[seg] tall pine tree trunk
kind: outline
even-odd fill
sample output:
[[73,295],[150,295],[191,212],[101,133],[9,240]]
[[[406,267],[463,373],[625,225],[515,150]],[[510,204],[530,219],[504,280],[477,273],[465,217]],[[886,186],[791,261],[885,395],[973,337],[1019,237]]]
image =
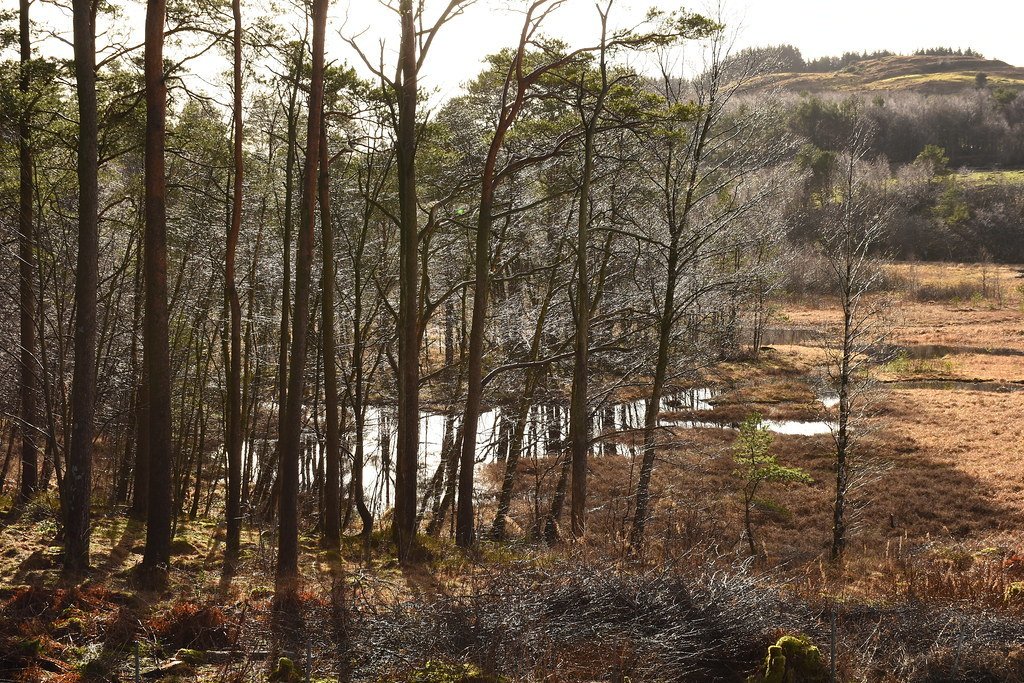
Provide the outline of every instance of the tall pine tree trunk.
[[339,393],[336,360],[337,355],[335,333],[334,293],[335,285],[334,237],[331,213],[328,139],[326,122],[322,121],[319,142],[320,148],[319,201],[321,213],[322,247],[322,336],[326,413],[326,480],[324,488],[324,508],[323,545],[332,548],[340,547],[340,489],[341,485],[340,452]]
[[172,527],[172,436],[171,373],[169,354],[169,320],[167,290],[166,206],[165,201],[166,184],[164,159],[167,91],[163,70],[165,0],[148,0],[145,27],[145,47],[144,68],[146,111],[145,165],[145,280],[146,302],[144,329],[144,359],[147,375],[149,485],[147,513],[147,532],[142,565],[151,572],[169,565]]
[[419,300],[417,199],[415,164],[417,97],[417,75],[416,42],[418,38],[412,0],[401,0],[399,8],[401,23],[401,37],[399,59],[401,81],[398,90],[397,162],[400,217],[400,252],[399,279],[400,287],[398,325],[399,350],[398,357],[398,420],[394,535],[400,563],[408,560],[415,535],[417,488],[417,459],[419,440],[419,341],[418,328]]
[[576,278],[574,356],[569,421],[569,430],[571,473],[571,529],[574,537],[582,536],[585,529],[587,479],[588,429],[588,397],[589,363],[588,353],[591,304],[589,290],[588,253],[590,210],[590,189],[593,169],[594,147],[594,132],[597,116],[596,112],[585,135],[584,166],[580,194],[576,248]]
[[233,45],[233,183],[231,220],[227,241],[225,264],[225,294],[229,311],[230,341],[227,375],[227,400],[226,439],[227,465],[226,536],[224,573],[233,573],[238,558],[240,539],[240,510],[242,431],[242,403],[241,380],[242,369],[241,346],[241,309],[235,278],[235,262],[242,217],[242,199],[244,172],[243,145],[241,53],[242,49],[240,0],[232,0],[232,12],[234,24]]
[[87,0],[73,0],[74,51],[80,126],[77,168],[79,187],[79,221],[78,252],[75,291],[74,367],[72,385],[72,431],[65,472],[65,570],[75,573],[85,571],[89,564],[90,510],[96,368],[95,364],[98,269],[98,125],[96,101],[95,38],[91,3]]
[[[278,364],[278,424],[275,454],[279,465],[285,430],[288,378],[288,359],[290,340],[290,318],[292,269],[291,260],[291,244],[293,231],[294,171],[297,160],[298,138],[298,96],[305,51],[305,40],[297,48],[292,74],[293,79],[289,93],[287,117],[287,145],[285,175],[285,195],[283,229],[283,266]],[[269,485],[271,489],[266,501],[269,512],[276,509],[280,482],[275,476],[270,484],[264,477],[263,490]]]
[[467,398],[462,426],[463,433],[458,482],[458,503],[456,513],[456,543],[461,547],[470,547],[475,539],[473,499],[475,455],[483,386],[482,380],[483,348],[489,283],[491,215],[493,200],[493,176],[496,157],[496,148],[493,144],[484,171],[484,182],[480,202],[476,241],[474,296],[468,354]]
[[29,17],[29,0],[20,0],[20,53],[21,69],[19,89],[26,101],[19,125],[19,156],[20,176],[19,199],[19,263],[21,395],[21,477],[18,502],[25,503],[35,492],[38,485],[38,451],[35,432],[37,423],[36,397],[38,393],[35,276],[36,265],[34,240],[33,179],[30,134],[31,114],[27,103],[30,80],[31,47]]
[[324,66],[324,43],[328,0],[315,0],[313,10],[312,64],[307,132],[307,152],[305,160],[300,211],[300,226],[297,249],[295,294],[284,435],[280,450],[278,508],[279,524],[278,557],[276,573],[279,586],[290,589],[298,577],[298,502],[300,446],[306,352],[310,313],[309,307],[316,200],[320,129],[322,113]]

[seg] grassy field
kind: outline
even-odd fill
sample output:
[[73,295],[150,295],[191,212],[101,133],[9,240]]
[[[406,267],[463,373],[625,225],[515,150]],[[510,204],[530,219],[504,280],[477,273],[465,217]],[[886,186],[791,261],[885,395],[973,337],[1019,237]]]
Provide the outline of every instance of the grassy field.
[[1015,185],[1024,185],[1024,170],[979,170],[958,174],[957,178],[969,184],[976,186],[986,186],[1010,184]]

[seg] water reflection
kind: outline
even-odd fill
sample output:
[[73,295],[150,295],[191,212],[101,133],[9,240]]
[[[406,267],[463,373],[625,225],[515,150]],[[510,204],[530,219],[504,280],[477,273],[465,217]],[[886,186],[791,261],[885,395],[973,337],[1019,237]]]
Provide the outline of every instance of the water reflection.
[[[363,478],[366,503],[376,516],[392,505],[394,488],[397,420],[394,406],[367,406],[363,440],[364,459]],[[627,435],[637,435],[644,427],[646,399],[608,404],[596,410],[592,416],[592,453],[608,456],[635,456],[635,441]],[[562,404],[538,404],[530,407],[521,457],[536,457],[563,451],[568,437],[568,409]],[[424,411],[420,417],[419,477],[423,486],[435,477],[451,444],[455,441],[460,417],[433,411]],[[721,389],[714,387],[699,387],[667,394],[662,400],[660,426],[685,429],[735,429],[738,425],[709,420],[672,418],[673,414],[711,411]],[[478,467],[506,459],[515,418],[513,408],[494,407],[481,413],[477,435],[476,459]],[[303,432],[302,480],[312,481],[323,466],[324,445],[313,430]],[[830,433],[830,425],[825,421],[765,420],[766,427],[779,434],[810,436]],[[354,448],[354,435],[351,431],[343,436],[346,462],[351,462],[351,453]],[[838,399],[827,395],[820,398],[825,407],[833,407]],[[478,477],[477,484],[480,493],[486,493]],[[249,447],[242,456],[249,458]],[[354,424],[350,414],[347,425]]]

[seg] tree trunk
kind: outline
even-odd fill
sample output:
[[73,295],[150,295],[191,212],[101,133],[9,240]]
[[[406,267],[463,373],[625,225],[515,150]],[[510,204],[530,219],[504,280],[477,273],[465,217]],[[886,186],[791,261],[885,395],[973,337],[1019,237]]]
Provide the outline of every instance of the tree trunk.
[[570,477],[572,465],[571,453],[563,455],[559,473],[559,477],[551,503],[550,510],[544,524],[543,533],[545,542],[549,545],[553,545],[559,541],[560,535],[558,527],[563,508]]
[[401,38],[399,56],[401,81],[398,85],[397,165],[400,218],[400,254],[399,277],[400,285],[398,327],[399,348],[398,357],[398,425],[394,525],[393,532],[400,562],[408,561],[415,534],[419,413],[418,258],[418,235],[416,178],[415,165],[417,98],[417,72],[416,43],[418,39],[412,0],[401,0],[399,7],[401,22]]
[[[138,488],[139,480],[137,471],[139,458],[138,451],[139,443],[136,437],[141,413],[140,402],[142,398],[140,383],[135,383],[131,389],[128,422],[126,426],[124,469],[118,491],[117,502],[121,504],[128,504],[128,481],[131,476],[134,484]],[[138,336],[142,309],[141,302],[141,272],[140,249],[136,250],[133,298],[132,332],[129,344],[129,380],[133,383],[140,372],[138,352]],[[144,506],[141,515],[135,515],[135,503],[137,488],[132,490],[132,500],[127,512],[129,518],[138,519],[144,518]]]
[[839,410],[836,437],[836,485],[833,516],[833,537],[829,556],[834,561],[842,558],[846,543],[845,506],[848,477],[849,426],[851,410],[850,404],[851,366],[853,358],[853,328],[854,324],[849,287],[850,278],[848,269],[843,295],[844,320],[839,389]]
[[31,115],[27,103],[30,79],[31,48],[29,18],[29,0],[20,0],[20,72],[19,89],[26,101],[19,125],[19,155],[20,175],[19,198],[19,261],[21,396],[21,477],[18,503],[26,503],[36,491],[38,484],[38,448],[36,444],[37,413],[36,400],[38,390],[36,320],[35,272],[36,268],[34,234],[32,158],[30,144]]
[[570,403],[569,430],[571,473],[571,529],[574,537],[581,537],[585,530],[587,475],[588,427],[588,386],[589,364],[588,351],[591,304],[590,300],[587,252],[590,214],[590,189],[593,169],[594,145],[594,132],[597,116],[596,111],[585,136],[585,155],[580,195],[576,249],[576,266],[577,282],[575,302],[575,324],[573,376]]
[[79,227],[77,267],[75,285],[74,367],[72,385],[72,431],[65,472],[65,569],[73,574],[87,570],[89,561],[91,482],[96,372],[95,360],[98,271],[98,127],[96,100],[95,39],[91,3],[86,0],[73,0],[74,50],[80,125],[77,168],[79,187]]
[[144,335],[144,361],[148,374],[149,489],[148,494],[147,531],[143,562],[143,567],[153,571],[169,565],[172,515],[172,434],[171,377],[168,324],[166,218],[165,194],[166,186],[164,158],[167,90],[163,70],[163,56],[165,0],[147,0],[144,65],[146,105],[145,174],[145,269],[146,303]]
[[[456,535],[456,543],[461,547],[470,547],[475,540],[473,494],[476,440],[481,409],[483,384],[482,379],[483,352],[491,260],[490,247],[495,186],[499,179],[495,176],[497,160],[507,132],[517,117],[525,97],[525,84],[521,77],[517,77],[515,99],[508,105],[503,107],[487,155],[482,176],[476,239],[474,297],[469,344],[466,406],[463,423],[464,438],[462,443]],[[520,43],[515,58],[516,65],[521,62],[525,48],[525,38]],[[505,87],[506,94],[511,82],[506,78]],[[515,74],[522,70],[517,68]]]
[[[537,385],[540,379],[540,371],[532,366],[526,370],[525,387],[514,426],[508,449],[502,486],[498,499],[496,512],[490,532],[492,539],[500,541],[505,537],[508,516],[514,491],[517,470],[523,447],[529,415]],[[544,326],[551,301],[555,292],[555,282],[558,270],[553,268],[550,275],[546,294],[542,304],[532,338],[529,360],[535,363],[539,357],[543,338]]]
[[448,510],[456,499],[456,492],[462,440],[464,436],[463,425],[459,423],[458,428],[454,428],[454,418],[449,417],[450,422],[447,427],[450,433],[454,430],[454,436],[443,456],[445,463],[445,487],[443,495],[439,499],[436,507],[432,512],[432,517],[427,529],[427,533],[432,536],[437,536],[443,528],[447,516]]
[[136,436],[137,440],[133,476],[133,487],[132,504],[129,510],[129,517],[139,521],[145,520],[148,512],[149,468],[149,403],[148,372],[143,368],[137,391],[136,418]]
[[[298,112],[297,100],[305,51],[304,41],[296,50],[296,58],[293,67],[293,81],[289,96],[287,119],[287,145],[285,175],[285,198],[283,228],[283,268],[278,363],[278,424],[275,454],[279,464],[285,426],[288,379],[288,356],[290,340],[289,315],[291,303],[291,243],[293,228],[294,169],[297,160]],[[267,511],[276,510],[279,481],[271,474],[263,478],[261,494],[270,485],[270,492],[267,498]]]
[[753,529],[751,515],[752,495],[745,496],[744,525],[750,554],[752,557],[756,556],[756,545],[753,533]]
[[491,215],[493,200],[493,177],[496,152],[493,143],[485,169],[479,211],[476,240],[474,297],[468,351],[467,397],[462,428],[463,433],[458,482],[458,502],[456,514],[456,544],[461,547],[470,547],[475,539],[473,499],[475,458],[477,436],[483,389],[482,378],[483,348],[489,283]]
[[320,150],[319,201],[321,213],[322,247],[322,336],[326,415],[326,480],[324,488],[324,503],[323,546],[331,548],[340,547],[340,498],[341,476],[340,468],[341,454],[339,412],[339,393],[336,360],[335,319],[334,305],[335,273],[334,240],[331,212],[329,167],[330,163],[326,122],[322,122],[319,140]]
[[[256,442],[257,406],[259,402],[262,384],[261,357],[260,353],[254,353],[253,320],[254,301],[257,289],[256,283],[257,267],[261,260],[261,252],[267,205],[267,199],[265,195],[261,201],[255,245],[249,273],[250,286],[247,299],[247,319],[243,355],[246,361],[244,369],[242,387],[243,424],[243,444],[249,444],[241,479],[239,512],[241,516],[248,507],[252,469],[258,453]],[[272,152],[268,157],[268,163],[273,161]]]
[[[670,241],[667,262],[667,274],[659,325],[659,338],[655,371],[651,392],[646,406],[644,424],[644,447],[641,467],[636,488],[633,520],[630,533],[630,551],[637,554],[642,548],[648,512],[650,483],[656,459],[656,431],[660,421],[661,405],[667,373],[673,329],[678,311],[675,300],[680,268],[681,248],[680,242],[696,200],[699,180],[699,173],[713,122],[716,96],[712,91],[707,111],[695,122],[691,156],[686,172],[686,191],[681,208],[676,206],[673,193],[666,192],[666,214],[669,218]],[[675,148],[670,147],[665,177],[670,180]]]
[[6,488],[7,478],[14,450],[15,442],[19,433],[19,428],[16,424],[12,424],[8,433],[7,447],[2,467],[0,467],[0,495],[3,494]]
[[227,241],[225,264],[225,294],[229,311],[230,338],[229,361],[227,371],[227,409],[225,449],[227,456],[226,536],[224,566],[225,575],[233,573],[238,559],[240,540],[240,510],[242,430],[241,376],[242,372],[241,343],[241,309],[235,278],[235,262],[242,217],[242,202],[244,167],[243,152],[242,91],[242,36],[240,0],[232,0],[232,14],[234,23],[233,44],[233,181],[231,221]]
[[668,274],[661,318],[659,322],[659,338],[656,364],[651,393],[647,401],[645,412],[643,440],[643,456],[635,494],[634,515],[630,535],[630,547],[632,552],[638,552],[642,546],[648,513],[649,489],[656,457],[656,431],[660,418],[660,408],[667,372],[672,330],[675,314],[675,306],[674,302],[678,263],[678,231],[672,235],[668,265]]
[[364,448],[366,413],[364,381],[364,336],[362,323],[364,290],[361,270],[363,249],[369,220],[364,214],[364,220],[358,243],[353,278],[353,342],[352,349],[353,379],[352,404],[355,427],[355,440],[351,481],[352,495],[362,524],[361,535],[368,551],[373,522],[373,517],[365,503],[364,466]]
[[307,132],[307,151],[305,160],[300,212],[300,228],[297,247],[296,281],[284,435],[280,450],[278,507],[279,521],[278,559],[276,574],[279,586],[287,588],[298,578],[298,483],[306,350],[310,314],[309,303],[316,202],[320,130],[322,113],[324,66],[324,46],[328,0],[315,0],[313,10],[312,64]]

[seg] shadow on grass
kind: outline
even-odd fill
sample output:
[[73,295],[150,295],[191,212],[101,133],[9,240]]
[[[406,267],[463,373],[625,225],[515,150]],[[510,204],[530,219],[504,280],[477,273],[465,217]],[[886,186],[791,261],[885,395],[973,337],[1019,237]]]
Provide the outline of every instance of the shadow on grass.
[[103,562],[95,568],[94,577],[101,580],[122,567],[132,553],[132,550],[140,540],[144,538],[146,529],[145,523],[139,520],[129,519],[118,541],[113,545]]

